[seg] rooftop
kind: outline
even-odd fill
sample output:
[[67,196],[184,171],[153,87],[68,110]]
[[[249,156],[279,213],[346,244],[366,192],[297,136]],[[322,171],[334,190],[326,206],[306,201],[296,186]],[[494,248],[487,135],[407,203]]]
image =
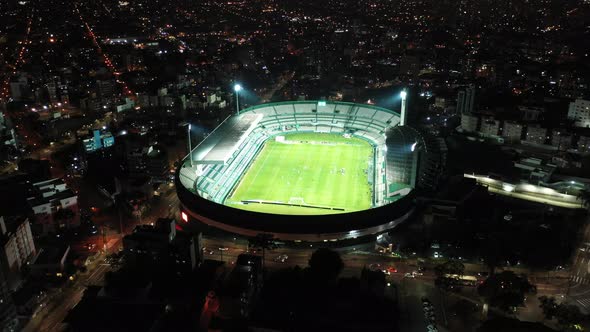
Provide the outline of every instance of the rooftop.
[[246,113],[238,116],[230,117],[219,126],[199,146],[192,151],[192,157],[194,162],[202,164],[225,164],[227,161],[262,119],[263,115],[259,114]]

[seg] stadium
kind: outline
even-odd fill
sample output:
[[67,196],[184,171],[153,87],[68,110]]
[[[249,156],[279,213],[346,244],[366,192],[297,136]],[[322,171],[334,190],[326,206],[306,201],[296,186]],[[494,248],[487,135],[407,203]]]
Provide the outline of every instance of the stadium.
[[313,101],[299,101],[264,104],[250,107],[226,119],[184,158],[176,173],[176,187],[181,206],[181,219],[188,224],[205,229],[212,228],[233,234],[249,237],[266,232],[283,241],[308,242],[338,241],[375,235],[389,230],[408,218],[413,211],[414,189],[417,181],[421,142],[420,135],[410,127],[400,125],[400,114],[387,109],[370,105],[339,102]]

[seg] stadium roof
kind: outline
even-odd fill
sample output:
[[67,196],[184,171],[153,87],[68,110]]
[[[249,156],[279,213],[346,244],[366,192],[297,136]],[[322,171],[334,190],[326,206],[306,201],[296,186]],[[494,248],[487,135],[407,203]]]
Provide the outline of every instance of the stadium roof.
[[353,103],[351,102],[315,100],[306,100],[302,101],[288,101],[269,103],[262,104],[249,107],[240,111],[240,115],[265,108],[288,107],[296,111],[299,109],[299,112],[307,112],[313,109],[322,108],[333,112],[336,111],[348,111],[354,109],[361,112],[366,111],[377,111],[391,114],[399,117],[401,115],[398,112],[385,108],[374,105]]
[[258,124],[264,115],[261,114],[248,113],[231,117],[225,121],[218,127],[198,146],[192,152],[193,162],[197,164],[224,164],[230,159],[233,154]]

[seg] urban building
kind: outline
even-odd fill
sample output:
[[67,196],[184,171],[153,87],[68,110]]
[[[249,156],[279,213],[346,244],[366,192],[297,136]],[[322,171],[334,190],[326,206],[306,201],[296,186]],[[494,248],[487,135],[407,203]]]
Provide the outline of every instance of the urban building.
[[25,174],[19,174],[3,180],[0,184],[1,193],[3,198],[2,211],[2,216],[7,220],[13,217],[29,217],[31,229],[36,236],[79,225],[79,216],[77,196],[72,190],[70,190],[62,179],[53,179],[37,182],[33,182],[30,176]]
[[64,275],[67,260],[71,249],[69,245],[64,245],[62,246],[45,246],[40,249],[30,265],[31,274],[35,277],[40,278],[63,278],[68,276]]
[[500,121],[490,117],[491,118],[483,118],[481,122],[481,126],[479,131],[482,135],[487,136],[498,136],[499,131],[500,127]]
[[134,178],[149,177],[152,183],[161,183],[169,181],[169,171],[170,171],[167,151],[163,147],[156,145],[152,145],[148,147],[131,147],[126,154],[127,167],[130,177]]
[[474,105],[475,99],[475,88],[472,84],[463,90],[459,91],[457,97],[457,107],[456,109],[458,114],[469,114],[474,111],[475,103]]
[[522,135],[523,127],[520,123],[509,121],[505,121],[504,124],[501,137],[504,137],[507,142],[516,143],[520,142]]
[[543,182],[548,182],[551,176],[556,169],[556,165],[547,162],[541,159],[537,158],[523,158],[518,161],[514,162],[514,167],[520,171],[520,175],[521,179],[533,184],[537,185]]
[[143,148],[139,147],[131,148],[125,154],[126,160],[126,164],[129,176],[132,178],[144,177],[146,169],[145,160],[143,150]]
[[116,105],[116,110],[118,113],[133,109],[135,106],[135,102],[129,98],[125,98],[124,102],[121,103]]
[[17,141],[15,131],[12,126],[4,115],[4,113],[0,111],[0,145],[8,146],[17,147]]
[[86,152],[92,152],[113,146],[115,142],[113,135],[109,132],[103,130],[103,131],[97,129],[92,131],[92,137],[88,138],[82,140],[83,147]]
[[20,274],[21,270],[26,264],[36,253],[35,245],[28,218],[8,217],[4,217],[0,216],[0,236],[1,240],[0,261],[1,267],[11,289],[14,289],[20,278]]
[[569,150],[572,146],[573,139],[573,135],[562,129],[558,129],[553,131],[553,135],[551,141],[551,145],[555,147],[560,151],[565,151]]
[[81,98],[80,101],[80,106],[83,111],[96,112],[97,112],[102,109],[102,103],[100,99],[95,97],[88,97],[86,98]]
[[26,77],[21,75],[14,81],[10,82],[10,89],[11,97],[16,101],[21,101],[27,98],[27,97],[29,90],[29,86],[28,81]]
[[540,144],[545,144],[548,138],[547,135],[547,129],[536,125],[534,126],[528,126],[527,128],[527,132],[525,140],[527,143]]
[[420,60],[418,56],[412,55],[403,55],[400,62],[400,75],[406,76],[411,79],[416,79],[420,71]]
[[248,318],[253,308],[253,303],[257,297],[263,285],[262,257],[248,254],[240,254],[237,259],[234,268],[230,274],[224,286],[224,296],[221,297],[220,314],[232,317],[241,317]]
[[447,97],[436,96],[435,99],[434,105],[436,108],[445,109],[448,105],[448,103],[449,101]]
[[125,255],[129,260],[137,263],[150,265],[165,260],[173,262],[179,271],[191,271],[197,267],[202,261],[202,256],[200,235],[194,237],[176,229],[176,222],[172,219],[159,218],[154,225],[138,225],[131,234],[127,235],[123,238],[123,244]]
[[577,142],[577,146],[576,151],[580,153],[590,153],[590,136],[579,136]]
[[53,179],[32,184],[33,189],[27,197],[28,205],[32,208],[34,215],[33,228],[40,233],[44,234],[66,228],[78,226],[80,219],[78,205],[78,197],[65,183],[62,179]]
[[539,121],[539,120],[544,112],[545,111],[543,107],[527,106],[521,106],[517,107],[521,114],[522,118],[523,121],[532,122]]
[[574,125],[577,127],[582,127],[586,128],[590,127],[590,101],[582,99],[577,99],[569,104],[568,118],[574,121]]
[[476,132],[478,127],[479,117],[475,115],[465,113],[461,113],[461,129],[466,132]]
[[148,148],[144,155],[146,175],[150,176],[153,183],[161,183],[169,181],[169,174],[170,170],[168,156],[166,150],[159,146],[155,145]]
[[114,93],[114,85],[112,81],[104,80],[97,80],[96,85],[97,83],[97,88],[99,95],[103,98],[105,98],[112,97]]

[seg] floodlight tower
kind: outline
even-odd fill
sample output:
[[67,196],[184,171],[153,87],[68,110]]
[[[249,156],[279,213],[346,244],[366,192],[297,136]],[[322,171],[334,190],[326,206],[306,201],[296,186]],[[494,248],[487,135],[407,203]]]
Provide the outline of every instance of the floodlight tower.
[[239,93],[242,89],[242,86],[238,83],[237,82],[234,86],[234,90],[236,93],[236,115],[239,114]]
[[189,129],[187,130],[188,138],[189,151],[188,155],[190,160],[190,162],[191,167],[193,167],[192,152],[191,134],[191,131],[192,125],[189,123],[187,127]]
[[400,93],[401,101],[401,113],[400,124],[401,126],[406,125],[406,121],[407,111],[406,106],[407,96],[407,92],[404,88]]

